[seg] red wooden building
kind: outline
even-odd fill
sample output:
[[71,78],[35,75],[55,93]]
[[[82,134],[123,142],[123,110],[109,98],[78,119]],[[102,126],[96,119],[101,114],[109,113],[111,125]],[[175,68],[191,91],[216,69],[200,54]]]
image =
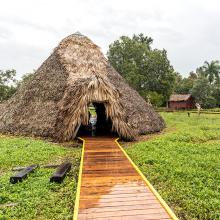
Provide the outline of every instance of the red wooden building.
[[172,95],[171,95],[169,100],[168,103],[168,107],[171,109],[191,109],[195,107],[195,100],[192,96],[191,94],[174,94]]

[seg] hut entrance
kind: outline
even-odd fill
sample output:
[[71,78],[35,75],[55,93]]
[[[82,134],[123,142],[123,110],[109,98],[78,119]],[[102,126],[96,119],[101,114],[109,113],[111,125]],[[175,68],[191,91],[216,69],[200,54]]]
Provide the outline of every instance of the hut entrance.
[[89,113],[88,111],[89,117],[89,121],[88,125],[81,125],[78,132],[77,136],[108,136],[112,134],[112,122],[110,118],[107,119],[106,114],[105,107],[104,103],[102,103],[94,102],[89,105]]

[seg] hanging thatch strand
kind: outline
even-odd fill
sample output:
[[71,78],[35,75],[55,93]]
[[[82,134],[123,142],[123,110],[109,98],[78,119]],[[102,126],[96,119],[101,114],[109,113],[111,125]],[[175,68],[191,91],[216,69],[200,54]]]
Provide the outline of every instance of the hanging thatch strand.
[[112,130],[116,132],[122,137],[126,139],[133,139],[136,135],[151,132],[159,131],[165,127],[164,122],[160,116],[153,110],[152,106],[148,105],[124,80],[109,64],[97,46],[88,38],[77,33],[69,36],[61,41],[50,57],[45,61],[30,80],[21,86],[16,94],[8,101],[0,105],[0,131],[21,134],[26,134],[53,138],[62,141],[74,138],[80,125],[86,125],[89,119],[88,112],[88,105],[93,102],[100,102],[104,103],[106,113],[106,117],[111,119],[112,123]]

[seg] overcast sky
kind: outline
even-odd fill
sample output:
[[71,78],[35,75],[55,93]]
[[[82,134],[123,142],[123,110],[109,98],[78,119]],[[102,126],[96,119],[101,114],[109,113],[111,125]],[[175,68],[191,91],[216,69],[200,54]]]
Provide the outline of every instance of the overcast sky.
[[142,33],[153,38],[154,42],[153,47],[160,48],[165,48],[168,52],[168,56],[176,71],[186,75],[191,71],[202,64],[205,60],[220,59],[220,0],[109,0],[4,0],[0,0],[0,69],[5,69],[12,68],[16,69],[20,76],[24,73],[30,72],[38,67],[49,55],[57,44],[66,36],[77,31],[87,36],[103,49],[101,50],[106,54],[109,44],[123,35],[127,35],[132,36],[133,33]]

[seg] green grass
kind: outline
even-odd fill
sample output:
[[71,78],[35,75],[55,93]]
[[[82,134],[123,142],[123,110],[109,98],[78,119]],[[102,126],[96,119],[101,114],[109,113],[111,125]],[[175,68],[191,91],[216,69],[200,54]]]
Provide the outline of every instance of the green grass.
[[96,116],[96,111],[94,107],[90,107],[89,110],[89,111],[92,116]]
[[167,132],[148,141],[139,143],[127,148],[126,150],[130,156],[158,191],[164,199],[168,203],[180,219],[220,220],[220,115],[200,115],[192,114],[190,118],[184,113],[161,113],[167,123]]
[[[190,118],[184,113],[161,113],[167,123],[167,127],[166,132],[147,141],[130,145],[126,150],[130,156],[158,191],[164,199],[181,219],[220,220],[220,214],[220,115],[203,115],[191,114]],[[65,148],[61,146],[44,141],[27,138],[12,137],[0,136],[0,219],[14,219],[30,220],[34,219],[45,220],[54,220],[72,219],[76,188],[79,163],[81,150],[78,148]],[[11,168],[17,166],[24,166],[36,163],[41,165],[60,162],[69,159],[73,162],[74,166],[70,173],[62,184],[49,183],[49,177],[55,169],[49,169],[41,168],[32,173],[24,182],[13,185],[9,183],[9,178],[12,173]]]
[[[29,138],[10,137],[0,136],[0,220],[10,219],[15,220],[19,219],[26,220],[39,219],[43,220],[58,219],[72,219],[74,204],[77,181],[78,170],[80,158],[80,148],[67,148],[41,140],[36,140]],[[62,184],[49,183],[49,179],[54,170],[50,168],[39,168],[21,183],[15,184],[14,185],[9,183],[9,179],[12,174],[11,168],[18,166],[25,166],[36,163],[40,165],[49,164],[58,164],[65,160],[69,160],[73,162],[73,167],[68,175]]]

